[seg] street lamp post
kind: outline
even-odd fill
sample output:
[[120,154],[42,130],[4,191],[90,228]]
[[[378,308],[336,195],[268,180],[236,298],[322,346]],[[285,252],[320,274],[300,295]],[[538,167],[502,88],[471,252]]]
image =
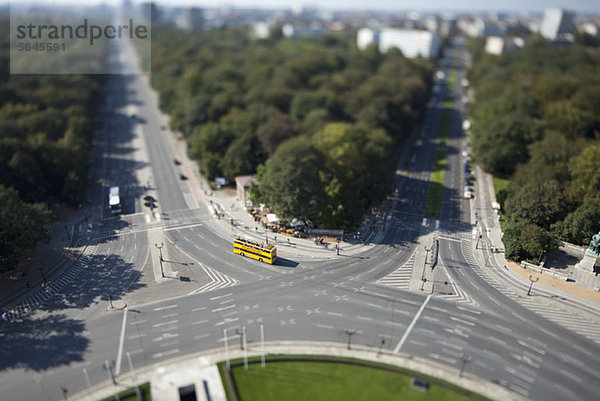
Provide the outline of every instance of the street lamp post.
[[238,334],[240,338],[240,350],[244,350],[244,343],[243,332],[240,332],[237,328],[235,332],[237,336]]
[[114,385],[117,385],[117,383],[113,370],[113,365],[107,360],[105,360],[104,365],[105,371],[106,369],[110,379]]
[[244,365],[244,369],[247,370],[248,368],[248,359],[246,339],[246,326],[243,326],[242,330],[243,346],[243,351]]
[[40,271],[42,279],[42,287],[45,287],[46,285],[46,277],[44,273],[43,266],[43,265],[38,268],[39,272]]
[[261,366],[263,369],[266,365],[265,357],[264,342],[264,328],[263,324],[260,325],[261,343]]
[[383,338],[381,338],[380,346],[379,348],[379,352],[377,353],[381,354],[382,352],[383,347],[385,343],[385,339]]
[[356,332],[356,330],[354,329],[348,329],[349,328],[345,329],[345,331],[348,336],[347,349],[350,350],[351,348],[351,338]]
[[231,371],[231,368],[229,354],[228,340],[227,335],[227,329],[224,329],[223,332],[225,348],[226,362],[226,367],[227,371]]
[[529,296],[533,285],[533,283],[538,282],[540,278],[538,277],[537,276],[535,280],[533,280],[532,275],[529,275],[530,285],[527,295]]
[[471,357],[464,352],[462,352],[460,356],[460,360],[462,361],[462,365],[460,370],[459,373],[459,377],[462,377],[462,374],[464,370],[466,363],[470,362],[471,358]]
[[425,252],[426,250],[426,255],[424,260],[424,264],[423,267],[421,280],[424,281],[426,281],[424,276],[425,270],[427,263],[427,259],[429,250],[425,245],[424,247]]
[[135,373],[135,372],[131,358],[130,354],[128,351],[126,354],[127,357],[130,370],[130,374],[133,382],[135,385],[135,390],[137,398],[140,401],[142,400],[141,396],[141,392],[137,383],[137,379]]
[[165,277],[163,268],[163,264],[162,249],[164,245],[164,243],[161,243],[160,246],[156,243],[155,244],[156,247],[159,251],[159,258],[161,271],[161,275],[163,278]]

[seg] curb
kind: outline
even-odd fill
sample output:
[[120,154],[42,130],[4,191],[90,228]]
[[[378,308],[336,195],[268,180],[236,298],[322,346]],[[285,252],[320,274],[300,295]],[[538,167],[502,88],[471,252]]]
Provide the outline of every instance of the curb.
[[[347,357],[362,360],[387,364],[407,369],[445,381],[495,400],[503,400],[525,401],[525,398],[500,385],[480,378],[469,372],[460,373],[458,368],[450,367],[419,357],[402,353],[380,352],[379,347],[353,346],[349,350],[346,344],[327,342],[319,342],[303,341],[297,342],[285,341],[265,342],[265,355],[269,356],[280,355],[323,355],[341,358]],[[225,352],[221,347],[193,353],[166,361],[152,364],[136,370],[137,383],[128,378],[130,372],[123,372],[117,379],[121,386],[131,386],[149,381],[156,381],[165,371],[172,372],[179,370],[196,368],[208,364],[214,365],[225,360]],[[90,400],[90,393],[97,399],[101,399],[112,396],[116,390],[120,391],[124,388],[116,388],[111,381],[107,380],[71,396],[69,400],[76,401]],[[230,360],[245,358],[242,350],[233,350],[229,349]],[[247,357],[260,357],[260,345],[256,344],[255,349],[247,349]],[[223,385],[219,382],[211,386]],[[189,364],[187,368],[180,365]]]

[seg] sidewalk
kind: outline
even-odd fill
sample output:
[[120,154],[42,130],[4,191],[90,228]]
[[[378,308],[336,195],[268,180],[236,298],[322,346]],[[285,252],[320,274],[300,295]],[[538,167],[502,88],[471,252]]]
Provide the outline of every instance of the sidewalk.
[[[478,203],[484,202],[486,206],[478,204],[480,213],[477,217],[479,223],[477,228],[483,230],[483,239],[489,238],[490,245],[502,250],[505,248],[502,239],[503,235],[496,210],[492,212],[491,203],[496,201],[492,177],[488,174],[483,172],[479,166],[476,166],[476,175],[480,191],[479,192]],[[566,282],[557,278],[546,276],[536,284],[545,290],[556,295],[574,300],[600,312],[600,294],[594,294],[592,289],[583,287],[579,283],[584,282],[595,283],[594,278],[588,276],[594,273],[576,272],[576,278],[584,274],[587,280],[580,280],[577,279],[573,282]],[[529,275],[533,272],[527,272],[523,275],[522,269],[507,261],[504,252],[491,253],[491,257],[497,266],[507,267],[507,271],[514,280],[526,286],[530,286]],[[481,210],[488,210],[491,214],[492,218],[485,222]],[[474,250],[475,255],[481,254],[482,250]],[[487,191],[487,194],[482,194],[482,190]],[[477,219],[472,215],[473,221]]]
[[7,275],[0,278],[0,305],[3,310],[11,308],[19,303],[20,299],[40,289],[42,285],[48,285],[57,272],[70,263],[74,262],[82,254],[86,247],[87,229],[87,223],[91,222],[89,206],[79,209],[70,209],[57,213],[57,220],[50,225],[48,232],[50,238],[47,243],[43,242],[38,243],[35,249],[27,259],[27,263],[14,271],[22,272],[23,276],[15,280]]
[[[224,390],[216,364],[226,359],[225,348],[221,348],[192,354],[179,358],[157,363],[135,371],[133,375],[129,372],[124,372],[117,380],[117,385],[113,385],[111,381],[106,381],[70,397],[71,401],[95,401],[112,396],[117,392],[132,387],[135,383],[140,384],[150,382],[153,401],[173,401],[179,399],[178,388],[194,384],[198,401],[208,401],[204,387],[208,388],[211,401],[226,401]],[[399,366],[444,380],[481,394],[491,399],[520,401],[526,399],[497,384],[483,380],[470,373],[468,368],[459,376],[459,369],[403,353],[394,354],[390,349],[380,352],[379,347],[371,347],[352,345],[352,349],[348,349],[345,343],[304,342],[292,342],[281,341],[264,343],[265,356],[283,354],[308,355],[326,355],[344,358],[348,357]],[[245,357],[243,352],[230,343],[229,356],[231,360]],[[248,345],[247,357],[261,356],[260,344]],[[266,369],[270,365],[267,360]]]

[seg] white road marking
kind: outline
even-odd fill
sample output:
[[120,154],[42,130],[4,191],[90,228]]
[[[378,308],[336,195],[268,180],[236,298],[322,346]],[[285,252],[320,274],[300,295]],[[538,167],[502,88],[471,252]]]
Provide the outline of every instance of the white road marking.
[[235,317],[237,318],[226,318],[222,321],[215,324],[216,327],[221,326],[225,324],[234,322],[239,320],[239,318]]
[[202,311],[207,309],[207,307],[201,307],[193,309],[192,308],[192,312]]
[[233,305],[229,305],[225,307],[213,309],[210,311],[214,313],[226,310],[233,308],[235,308],[236,305],[235,304]]
[[213,297],[210,298],[211,302],[212,301],[228,297],[233,295],[233,293],[229,293],[227,294],[221,295]]
[[437,360],[440,360],[452,365],[456,363],[456,360],[442,356],[438,355],[440,354],[429,353],[428,355],[433,358]]
[[534,351],[542,355],[545,355],[546,351],[545,350],[535,346],[520,339],[516,341],[521,345]]
[[160,331],[164,332],[176,330],[178,329],[178,327],[177,325],[173,325],[171,326],[165,327],[160,329]]
[[372,321],[373,319],[369,317],[357,316],[356,317],[356,318],[361,320]]
[[169,355],[174,354],[179,352],[179,349],[173,349],[173,350],[162,352],[157,353],[152,355],[151,358],[154,359]]
[[393,352],[397,354],[404,343],[416,323],[416,322],[424,310],[432,295],[428,295],[415,316],[408,327],[403,336],[400,340]]
[[177,321],[179,320],[174,320],[170,321],[161,323],[154,324],[153,327],[155,327],[155,328],[164,326],[171,325],[179,322]]
[[126,327],[127,311],[127,307],[125,307],[123,314],[123,318],[121,331],[118,349],[115,372],[117,376],[120,374],[122,357],[124,342]]
[[504,367],[504,370],[512,374],[516,377],[525,381],[531,384],[534,382],[534,378],[525,374],[524,373],[513,368],[509,366],[508,367]]
[[172,313],[167,315],[162,316],[162,318],[168,318],[173,317],[178,315],[177,311],[176,313]]
[[516,385],[510,383],[509,388],[512,390],[526,397],[529,395],[529,391],[526,390]]
[[487,337],[492,341],[502,345],[505,346],[506,344],[507,343],[503,340],[501,340],[492,336]]
[[160,311],[173,308],[175,308],[179,305],[174,304],[176,305],[163,306],[163,307],[154,308],[153,310],[156,311]]
[[496,324],[495,327],[500,330],[508,333],[512,333],[512,329],[509,328],[501,325]]
[[228,313],[222,314],[222,317],[228,317],[234,315],[238,313],[237,311],[233,311]]
[[554,386],[559,388],[560,389],[564,392],[570,394],[570,399],[577,399],[576,394],[575,392],[558,383],[554,382],[553,384]]
[[481,312],[476,310],[471,309],[460,306],[457,306],[458,309],[472,313],[477,314],[477,315],[481,314]]
[[321,328],[332,329],[333,329],[333,326],[321,324],[317,324],[316,326]]
[[[239,340],[239,335],[231,335],[227,337],[228,344],[229,343],[234,340]],[[220,342],[224,342],[224,338],[222,337],[220,337],[215,341]],[[230,330],[232,329],[227,329]],[[239,327],[238,325],[237,327]]]
[[583,384],[583,379],[580,377],[575,375],[567,370],[561,369],[560,372],[562,374],[576,382],[581,384],[582,382]]
[[174,338],[178,337],[179,334],[177,333],[165,333],[159,337],[153,339],[152,342],[157,342],[172,338]]
[[193,337],[194,340],[202,339],[210,336],[210,333],[203,333],[205,334],[198,335]]
[[469,325],[470,326],[475,326],[475,323],[451,316],[450,315],[450,319],[454,321]]
[[326,312],[327,315],[340,317],[344,315],[342,313],[332,312]]
[[204,320],[197,321],[192,323],[192,325],[197,325],[206,323],[210,320],[206,319],[202,319]]
[[519,315],[514,312],[511,312],[512,315],[525,322],[529,322],[528,321]]
[[137,334],[129,336],[128,339],[133,340],[138,338],[145,337],[146,335],[146,333],[139,333],[141,334]]

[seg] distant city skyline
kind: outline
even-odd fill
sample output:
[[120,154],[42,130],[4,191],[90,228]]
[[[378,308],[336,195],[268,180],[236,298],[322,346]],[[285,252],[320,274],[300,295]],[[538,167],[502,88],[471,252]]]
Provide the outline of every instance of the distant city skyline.
[[[597,0],[530,0],[526,1],[518,0],[505,0],[501,2],[484,2],[476,0],[456,0],[452,2],[436,0],[346,0],[342,3],[335,0],[305,1],[258,0],[156,0],[154,2],[161,6],[186,6],[210,7],[229,6],[243,8],[249,8],[253,7],[274,9],[281,8],[289,8],[301,6],[326,9],[383,10],[451,11],[500,11],[523,12],[540,12],[548,8],[563,8],[579,12],[600,14],[600,6]],[[123,0],[0,0],[0,4],[38,3],[52,5],[60,5],[73,4],[77,5],[120,4]],[[149,0],[132,0],[133,3],[141,3]]]

